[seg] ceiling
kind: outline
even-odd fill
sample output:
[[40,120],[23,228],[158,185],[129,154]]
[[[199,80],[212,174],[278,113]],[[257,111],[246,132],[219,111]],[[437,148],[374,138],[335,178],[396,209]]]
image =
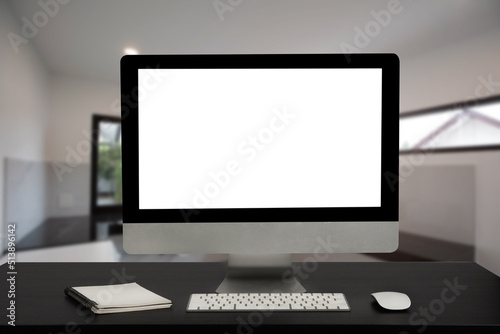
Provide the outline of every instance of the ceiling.
[[[299,0],[216,0],[228,6],[220,18],[214,6],[215,0],[182,0],[169,1],[147,0],[140,1],[124,0],[73,0],[66,4],[60,5],[58,10],[31,40],[42,60],[51,72],[116,83],[119,79],[119,61],[125,47],[134,47],[144,54],[198,53],[315,53],[342,52],[341,43],[346,43],[364,52],[396,52],[402,59],[411,57],[500,27],[500,0],[462,0],[420,1],[402,0],[397,13],[385,18],[384,26],[376,22],[372,12],[387,12],[390,0],[357,1]],[[23,16],[33,22],[33,16],[42,10],[38,1],[8,0],[21,27]],[[357,28],[365,32],[367,25],[373,29],[371,38],[362,45]],[[357,34],[358,40],[357,46],[355,40]]]

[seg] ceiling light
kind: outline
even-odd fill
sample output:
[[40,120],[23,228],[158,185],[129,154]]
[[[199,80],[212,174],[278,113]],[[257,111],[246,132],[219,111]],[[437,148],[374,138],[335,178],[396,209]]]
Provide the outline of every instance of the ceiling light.
[[128,47],[123,50],[124,54],[129,55],[137,55],[139,53],[137,49],[129,47]]

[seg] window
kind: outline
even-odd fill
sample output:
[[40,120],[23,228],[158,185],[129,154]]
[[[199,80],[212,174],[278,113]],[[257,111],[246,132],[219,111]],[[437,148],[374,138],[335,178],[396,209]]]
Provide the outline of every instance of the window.
[[93,115],[93,144],[92,163],[92,214],[117,212],[121,212],[122,198],[122,183],[121,142],[121,124],[119,118],[97,115]]
[[400,152],[405,153],[419,150],[446,151],[469,150],[500,148],[500,97],[495,97],[469,104],[461,104],[450,105],[413,112],[401,114],[400,119]]

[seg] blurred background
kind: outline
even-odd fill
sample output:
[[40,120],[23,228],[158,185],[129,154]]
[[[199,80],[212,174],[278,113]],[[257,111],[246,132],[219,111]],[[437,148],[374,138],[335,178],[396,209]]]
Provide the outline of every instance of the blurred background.
[[[67,0],[13,1],[0,0],[0,201],[2,264],[6,261],[8,224],[15,224],[18,261],[223,261],[225,255],[162,255],[134,256],[126,254],[121,247],[121,158],[119,61],[124,54],[243,53],[347,53],[388,52],[398,54],[401,60],[400,205],[400,249],[392,254],[360,254],[330,255],[331,261],[430,261],[457,260],[474,261],[500,275],[500,132],[500,2],[493,0],[396,1],[264,0],[169,1]],[[307,255],[296,254],[295,261]]]

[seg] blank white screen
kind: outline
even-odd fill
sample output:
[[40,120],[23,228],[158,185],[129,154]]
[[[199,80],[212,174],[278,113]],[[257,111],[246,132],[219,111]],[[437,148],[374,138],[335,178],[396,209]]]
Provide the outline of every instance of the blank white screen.
[[381,111],[382,69],[139,69],[139,209],[206,208],[278,208],[301,207],[381,207]]

